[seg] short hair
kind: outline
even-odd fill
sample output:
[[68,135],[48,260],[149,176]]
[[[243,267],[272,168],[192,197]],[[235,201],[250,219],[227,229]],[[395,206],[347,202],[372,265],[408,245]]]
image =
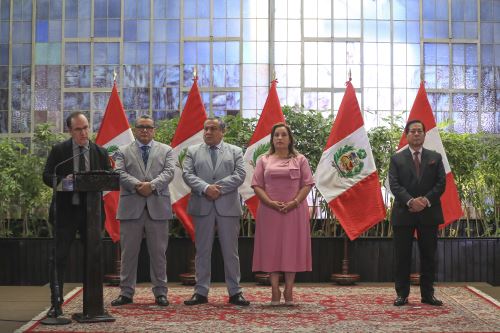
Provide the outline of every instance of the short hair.
[[134,127],[135,126],[139,125],[138,124],[138,121],[142,119],[144,119],[148,120],[148,119],[153,121],[153,127],[154,125],[154,120],[151,116],[145,114],[143,115],[142,115],[138,118],[136,119]]
[[422,126],[424,133],[426,132],[425,125],[421,120],[416,119],[409,121],[406,125],[404,131],[406,135],[409,133],[410,126],[413,124],[418,123],[422,124]]
[[81,115],[87,118],[83,112],[79,111],[74,111],[76,112],[72,112],[66,119],[66,125],[68,129],[71,129],[71,123],[72,119],[74,119],[80,116]]
[[226,127],[226,125],[222,118],[218,117],[209,117],[205,120],[204,124],[208,121],[218,121],[219,126],[221,130],[221,131],[225,131]]

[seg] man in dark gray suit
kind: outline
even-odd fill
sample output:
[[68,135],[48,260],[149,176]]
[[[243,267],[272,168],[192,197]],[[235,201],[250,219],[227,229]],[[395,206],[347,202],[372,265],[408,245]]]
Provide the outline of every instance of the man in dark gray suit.
[[415,230],[417,234],[421,265],[421,276],[420,280],[421,302],[436,306],[441,306],[443,302],[434,297],[435,259],[438,225],[444,223],[440,198],[445,189],[446,177],[441,155],[437,152],[423,148],[426,133],[424,124],[419,120],[411,120],[406,124],[405,131],[409,147],[391,157],[389,172],[389,181],[391,191],[395,197],[391,218],[393,224],[395,256],[395,286],[397,297],[394,302],[394,306],[401,306],[408,303],[408,297],[410,290],[410,272],[413,237]]
[[112,301],[111,305],[116,306],[132,303],[135,290],[138,258],[142,239],[145,233],[150,259],[150,273],[156,304],[163,306],[169,306],[167,297],[166,254],[169,228],[168,221],[172,216],[169,188],[168,187],[174,176],[174,162],[172,148],[165,144],[153,140],[155,128],[153,120],[148,116],[141,116],[136,122],[134,130],[136,141],[121,147],[116,156],[116,170],[120,175],[120,197],[117,217],[120,221],[120,239],[121,251],[120,294],[118,298]]
[[[64,277],[68,260],[69,251],[78,231],[83,242],[86,236],[86,219],[87,213],[86,202],[87,194],[68,191],[58,191],[51,204],[49,219],[52,225],[56,220],[57,232],[57,253],[52,248],[50,256],[50,269],[51,307],[46,316],[53,318],[62,315],[63,291]],[[55,170],[58,183],[68,181],[72,183],[74,173],[95,170],[105,170],[112,171],[107,151],[89,140],[89,125],[88,120],[82,112],[73,112],[67,117],[66,122],[71,138],[54,146],[50,152],[44,169],[43,180],[46,185],[51,187]],[[57,287],[54,274],[54,262],[56,262],[58,286]],[[57,211],[54,216],[54,203],[57,207]],[[55,290],[59,286],[59,293]],[[104,206],[101,211],[104,212]]]
[[195,260],[196,274],[196,281],[195,292],[192,297],[184,302],[187,305],[193,305],[207,303],[211,276],[211,252],[216,229],[218,234],[224,261],[225,279],[229,295],[229,302],[236,305],[246,306],[250,303],[243,297],[240,285],[240,268],[238,250],[238,239],[240,224],[241,206],[238,188],[244,181],[246,173],[244,169],[243,156],[241,148],[226,143],[222,141],[225,130],[225,124],[221,119],[209,118],[204,122],[204,143],[189,147],[183,165],[183,178],[192,191],[188,206],[188,213],[192,215],[195,223],[195,234],[196,256]]

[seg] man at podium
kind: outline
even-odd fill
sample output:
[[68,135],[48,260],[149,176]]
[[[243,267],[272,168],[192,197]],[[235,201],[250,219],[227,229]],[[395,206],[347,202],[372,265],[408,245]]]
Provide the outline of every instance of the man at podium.
[[[73,173],[80,172],[98,170],[112,171],[107,151],[89,140],[89,121],[82,112],[72,112],[65,121],[71,138],[52,147],[47,159],[43,175],[43,180],[46,185],[52,187],[54,174],[57,174],[57,181],[66,191],[57,191],[55,202],[52,202],[49,217],[49,221],[53,224],[56,217],[56,251],[52,250],[49,261],[50,269],[51,307],[47,313],[47,317],[54,318],[62,315],[63,291],[64,275],[71,246],[78,230],[82,242],[86,238],[86,193],[72,192]],[[57,281],[54,281],[54,258],[56,263]],[[56,207],[56,212],[54,217],[54,203]],[[59,293],[55,289],[59,287]]]

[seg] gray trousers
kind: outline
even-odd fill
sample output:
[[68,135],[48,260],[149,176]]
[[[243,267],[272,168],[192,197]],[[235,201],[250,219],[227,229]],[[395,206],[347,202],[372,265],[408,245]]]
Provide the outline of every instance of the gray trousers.
[[239,221],[239,217],[230,217],[218,215],[214,207],[208,216],[194,216],[195,230],[195,237],[196,255],[195,259],[196,279],[195,293],[205,296],[208,296],[211,278],[211,253],[216,230],[221,248],[224,262],[225,280],[229,296],[242,292],[239,284],[241,276],[238,249],[238,239],[240,226]]
[[142,238],[146,236],[147,247],[150,258],[150,275],[153,286],[152,290],[155,297],[162,295],[167,295],[166,256],[166,252],[168,244],[169,223],[165,220],[152,220],[146,208],[139,219],[121,220],[120,225],[121,262],[120,283],[121,295],[132,298],[134,294],[136,285],[138,260]]

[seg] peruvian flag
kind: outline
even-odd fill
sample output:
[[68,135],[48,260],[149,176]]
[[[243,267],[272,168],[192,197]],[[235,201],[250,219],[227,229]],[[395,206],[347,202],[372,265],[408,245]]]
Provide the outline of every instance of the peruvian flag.
[[[118,147],[130,143],[134,141],[134,137],[131,130],[121,101],[116,86],[115,81],[112,90],[102,122],[101,126],[96,138],[96,144],[106,148],[111,159],[112,165],[114,168],[114,154],[118,149]],[[105,227],[113,242],[117,242],[120,238],[119,221],[115,218],[119,199],[119,191],[112,191],[110,192],[105,192],[103,197],[105,205],[106,218]]]
[[346,90],[323,153],[316,170],[315,177],[316,186],[327,202],[341,224],[350,240],[354,240],[361,234],[374,225],[385,219],[386,215],[386,210],[383,202],[380,184],[369,141],[353,86],[348,80]]
[[197,84],[197,77],[195,77],[183,111],[181,115],[173,138],[171,144],[173,148],[173,154],[176,164],[174,178],[170,186],[172,202],[172,208],[177,217],[179,218],[190,237],[194,242],[194,228],[191,216],[187,212],[188,201],[190,196],[191,190],[185,183],[182,177],[182,166],[188,147],[197,144],[203,143],[203,133],[204,123],[207,117],[203,102]]
[[[460,199],[454,179],[438,130],[430,104],[427,97],[426,91],[424,86],[424,82],[421,82],[420,87],[410,113],[407,121],[416,120],[422,121],[425,127],[426,133],[425,141],[423,147],[441,153],[446,175],[446,185],[445,192],[440,196],[445,223],[439,227],[443,228],[447,225],[459,219],[463,214]],[[408,145],[405,133],[403,134],[398,147],[398,152],[408,147]]]
[[239,192],[243,198],[249,210],[255,219],[259,201],[252,188],[251,189],[251,184],[257,160],[259,156],[269,151],[270,145],[270,136],[273,125],[280,122],[285,122],[285,120],[280,104],[276,88],[277,80],[272,80],[271,87],[267,99],[254,132],[249,142],[248,147],[243,157],[245,165],[246,175],[245,181],[239,188]]

